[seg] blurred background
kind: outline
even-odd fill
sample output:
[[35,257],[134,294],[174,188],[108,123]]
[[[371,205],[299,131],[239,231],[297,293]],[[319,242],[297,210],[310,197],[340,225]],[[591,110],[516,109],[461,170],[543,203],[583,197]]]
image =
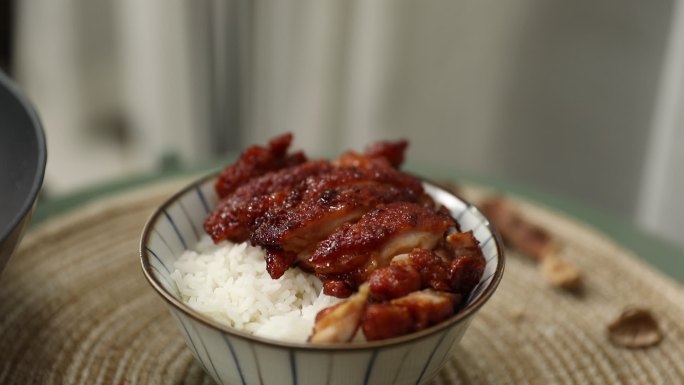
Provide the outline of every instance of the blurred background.
[[348,148],[360,149],[372,140],[403,137],[410,140],[409,162],[426,169],[514,181],[584,203],[661,234],[683,246],[684,208],[679,197],[684,195],[684,59],[684,7],[679,0],[599,0],[554,1],[542,0],[446,0],[248,1],[114,0],[97,2],[82,0],[5,0],[0,3],[0,66],[17,80],[36,105],[45,126],[50,156],[44,185],[51,196],[58,196],[133,174],[151,173],[168,164],[190,169],[285,131],[295,132],[295,145],[314,155],[333,156]]

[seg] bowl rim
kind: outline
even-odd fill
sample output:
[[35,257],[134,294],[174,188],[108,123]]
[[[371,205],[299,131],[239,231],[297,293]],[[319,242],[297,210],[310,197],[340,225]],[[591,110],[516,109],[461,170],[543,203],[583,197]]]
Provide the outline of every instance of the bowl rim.
[[35,203],[43,183],[47,160],[47,148],[44,130],[39,117],[33,105],[17,85],[4,71],[0,70],[0,86],[6,89],[15,99],[19,103],[26,113],[31,123],[31,128],[35,135],[38,154],[37,166],[35,172],[33,180],[26,198],[22,201],[18,211],[15,214],[8,222],[9,226],[5,229],[0,228],[0,240],[4,240],[12,233],[25,217],[29,214]]
[[466,206],[466,210],[473,210],[484,218],[483,225],[487,227],[495,241],[498,263],[491,281],[480,297],[447,320],[426,329],[405,335],[371,342],[317,344],[282,341],[258,336],[226,326],[200,313],[189,306],[164,289],[163,285],[155,278],[149,261],[151,257],[146,249],[154,225],[166,209],[183,195],[217,177],[220,171],[211,173],[191,182],[183,188],[172,195],[156,208],[146,222],[140,239],[139,252],[143,273],[148,282],[157,293],[173,308],[180,311],[204,326],[249,342],[274,347],[308,351],[355,351],[391,347],[397,346],[423,339],[449,328],[453,325],[466,320],[488,301],[500,283],[504,270],[505,260],[503,243],[499,234],[489,220],[478,208],[467,201],[445,190],[437,184],[421,179],[425,183],[446,193],[463,202]]

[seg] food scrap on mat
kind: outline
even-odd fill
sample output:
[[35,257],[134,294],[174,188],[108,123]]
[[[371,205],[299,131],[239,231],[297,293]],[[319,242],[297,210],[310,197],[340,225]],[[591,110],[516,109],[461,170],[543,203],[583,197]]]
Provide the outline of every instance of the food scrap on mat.
[[581,272],[559,252],[559,246],[553,239],[550,233],[541,227],[527,220],[508,202],[499,196],[483,201],[479,206],[482,211],[499,231],[506,244],[536,261],[545,280],[552,286],[572,291],[580,289],[582,282]]
[[609,339],[614,345],[631,349],[644,348],[656,345],[662,340],[663,336],[656,319],[650,310],[642,308],[628,308],[621,313],[619,317],[608,325],[608,335]]

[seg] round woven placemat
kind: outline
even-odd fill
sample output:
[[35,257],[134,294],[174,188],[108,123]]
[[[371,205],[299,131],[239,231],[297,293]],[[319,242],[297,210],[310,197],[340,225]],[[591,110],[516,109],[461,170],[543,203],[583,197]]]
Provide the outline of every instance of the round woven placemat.
[[[175,181],[100,201],[46,223],[30,232],[0,280],[0,384],[212,384],[192,357],[162,301],[151,289],[141,273],[137,252],[140,233],[146,219],[157,205],[186,181]],[[537,268],[525,258],[509,251],[506,269],[501,285],[491,300],[476,316],[458,349],[434,384],[682,384],[684,378],[684,288],[639,262],[628,252],[587,226],[529,202],[514,200],[529,218],[551,230],[566,246],[566,254],[584,273],[585,289],[582,295],[573,295],[549,288],[540,277]],[[607,324],[629,305],[642,305],[652,309],[664,333],[664,340],[657,346],[641,350],[630,350],[610,345],[606,333]],[[464,190],[467,197],[477,199],[483,192],[472,188]]]

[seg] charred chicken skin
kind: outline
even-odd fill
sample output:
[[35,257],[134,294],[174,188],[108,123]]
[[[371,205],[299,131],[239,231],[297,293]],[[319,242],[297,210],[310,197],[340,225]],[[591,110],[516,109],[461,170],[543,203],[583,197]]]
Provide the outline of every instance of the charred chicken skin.
[[224,169],[217,180],[215,187],[219,197],[223,198],[254,177],[260,176],[268,172],[277,170],[306,162],[307,158],[302,152],[298,152],[290,154],[287,152],[292,140],[292,134],[285,134],[272,139],[269,143],[268,148],[257,146],[252,146],[242,153],[238,161]]
[[[326,239],[319,243],[308,261],[317,276],[323,280],[326,294],[342,297],[346,296],[363,282],[373,270],[389,265],[390,260],[396,255],[409,252],[415,248],[432,249],[444,238],[447,230],[455,225],[454,220],[447,215],[430,207],[408,202],[396,202],[380,206],[362,216],[356,223],[343,225]],[[345,285],[339,285],[340,280]]]
[[[420,180],[393,168],[390,162],[380,157],[366,157],[355,153],[354,161],[348,160],[336,165],[326,161],[310,161],[257,176],[256,170],[265,170],[261,165],[248,166],[249,157],[241,156],[239,163],[246,163],[235,170],[251,170],[251,178],[225,196],[204,222],[205,229],[216,243],[226,239],[236,242],[250,240],[252,244],[262,246],[268,253],[267,268],[273,278],[278,278],[290,267],[300,260],[304,265],[308,256],[316,245],[343,224],[356,221],[364,214],[380,204],[400,201],[433,203],[424,192]],[[399,149],[385,141],[386,153],[393,154],[394,162],[401,157],[395,153]],[[276,156],[283,151],[272,154],[271,159],[282,159]],[[223,175],[233,175],[224,171]],[[258,152],[266,151],[262,147]]]
[[253,146],[246,150],[236,162],[223,170],[215,185],[220,202],[205,220],[204,228],[216,243],[226,240],[237,242],[248,241],[265,249],[267,269],[272,278],[277,279],[288,269],[297,266],[316,275],[323,283],[326,294],[348,299],[317,314],[311,342],[332,343],[350,341],[361,329],[368,341],[394,337],[426,328],[450,317],[481,278],[485,265],[478,243],[471,232],[461,233],[458,224],[444,208],[439,208],[425,192],[419,179],[397,170],[404,160],[407,141],[379,142],[368,146],[364,153],[348,152],[333,161],[308,160],[302,152],[288,152],[292,136],[288,134],[271,139],[267,147]]
[[250,239],[253,243],[261,246],[271,255],[277,256],[281,255],[289,260],[298,261],[305,264],[308,257],[319,242],[325,239],[338,228],[344,224],[356,221],[379,204],[401,201],[414,202],[432,200],[423,192],[422,187],[416,178],[409,177],[385,165],[362,170],[347,167],[335,168],[328,174],[307,178],[297,190],[289,196],[284,205],[273,208],[263,215],[253,228]]
[[307,178],[314,177],[332,171],[332,166],[326,161],[310,161],[300,165],[254,177],[237,188],[231,193],[224,197],[206,219],[204,225],[206,231],[216,243],[226,239],[235,242],[243,242],[249,239],[249,235],[268,212],[272,212],[287,208],[292,205],[291,201],[295,199],[302,188],[302,184]]
[[314,329],[310,341],[316,343],[327,343],[348,342],[354,337],[360,325],[367,306],[368,290],[367,285],[362,285],[357,292],[345,301],[324,309],[317,314]]
[[398,336],[421,330],[446,320],[454,314],[456,307],[460,302],[461,296],[456,294],[427,289],[420,291],[416,291],[402,297],[387,302],[368,305],[361,323],[361,327],[367,340],[379,340]]

